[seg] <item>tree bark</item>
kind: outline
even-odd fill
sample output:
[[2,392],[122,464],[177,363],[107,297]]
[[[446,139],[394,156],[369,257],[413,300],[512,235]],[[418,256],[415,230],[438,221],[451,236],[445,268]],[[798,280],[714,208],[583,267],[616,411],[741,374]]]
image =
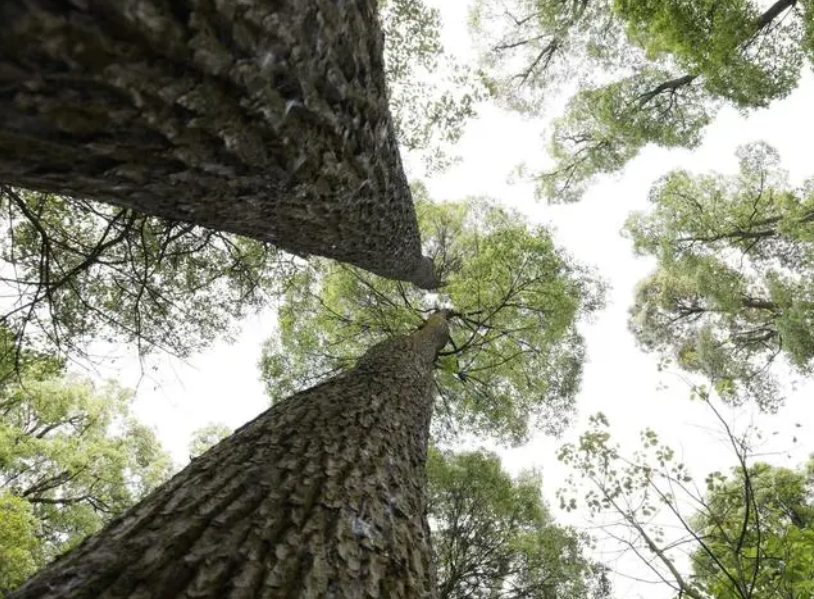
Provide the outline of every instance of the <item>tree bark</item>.
[[778,0],[761,14],[756,23],[756,31],[760,31],[771,23],[784,12],[797,4],[797,0]]
[[431,598],[435,596],[435,577],[426,512],[426,454],[432,406],[432,369],[435,356],[449,338],[445,315],[440,313],[413,335],[390,339],[372,348],[351,371],[282,401],[195,460],[166,484],[10,594],[7,599],[177,599]]
[[348,262],[376,273],[431,288],[437,284],[431,262],[422,258],[416,219],[389,112],[382,57],[383,39],[377,20],[376,0],[177,0],[4,0],[0,5],[0,181],[22,187],[104,201],[149,214],[252,237],[299,254],[317,254]]

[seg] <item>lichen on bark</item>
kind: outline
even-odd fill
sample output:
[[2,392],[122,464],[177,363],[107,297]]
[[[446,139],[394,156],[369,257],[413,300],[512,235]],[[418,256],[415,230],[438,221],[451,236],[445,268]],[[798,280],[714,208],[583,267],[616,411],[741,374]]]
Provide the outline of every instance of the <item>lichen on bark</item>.
[[417,224],[390,117],[382,60],[383,43],[374,0],[335,1],[157,0],[10,0],[0,3],[0,178],[6,184],[109,202],[154,215],[254,237],[302,255],[317,254],[351,263],[384,276],[411,281],[427,289],[436,285],[433,267],[421,254]]

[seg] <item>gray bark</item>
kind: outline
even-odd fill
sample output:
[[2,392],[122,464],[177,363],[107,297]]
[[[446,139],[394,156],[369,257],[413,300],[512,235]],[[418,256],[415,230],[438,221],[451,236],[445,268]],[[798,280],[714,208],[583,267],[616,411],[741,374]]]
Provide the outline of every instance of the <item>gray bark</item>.
[[777,0],[774,4],[767,9],[758,19],[756,25],[756,30],[760,31],[770,24],[783,13],[797,4],[797,0]]
[[390,117],[382,60],[383,38],[377,21],[376,0],[4,0],[0,5],[0,181],[16,186],[104,201],[150,214],[252,237],[302,255],[317,254],[354,264],[383,276],[410,281],[427,289],[437,286],[431,262],[422,257],[417,224]]
[[169,482],[16,590],[6,599],[185,599],[434,598],[435,577],[426,512],[426,453],[432,405],[432,365],[437,352],[449,338],[445,319],[435,317],[413,335],[391,339],[372,348],[353,370],[282,401],[195,460]]

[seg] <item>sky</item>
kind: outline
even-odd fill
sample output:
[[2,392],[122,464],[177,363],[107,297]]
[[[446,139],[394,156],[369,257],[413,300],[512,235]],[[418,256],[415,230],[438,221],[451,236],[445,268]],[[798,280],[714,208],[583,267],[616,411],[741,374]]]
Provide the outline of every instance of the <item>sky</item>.
[[[636,283],[653,269],[652,261],[634,258],[630,242],[619,234],[630,211],[646,209],[649,186],[661,175],[677,167],[700,173],[711,171],[735,174],[737,146],[762,139],[777,148],[793,183],[814,175],[808,143],[814,138],[814,119],[810,118],[814,97],[814,77],[808,75],[794,95],[746,118],[732,110],[724,110],[708,130],[701,148],[691,151],[668,151],[649,147],[625,169],[621,176],[604,178],[594,185],[581,202],[566,206],[551,206],[534,201],[531,183],[506,185],[506,175],[515,164],[541,152],[542,143],[538,130],[523,119],[488,109],[461,142],[465,157],[460,165],[427,185],[433,198],[451,198],[473,194],[486,194],[523,211],[533,222],[550,223],[556,231],[555,239],[575,257],[594,267],[611,282],[607,308],[591,323],[583,327],[588,349],[582,388],[577,401],[579,415],[574,426],[560,440],[538,435],[525,447],[499,451],[505,467],[514,473],[533,466],[543,471],[544,495],[556,507],[555,490],[563,486],[568,469],[556,461],[557,448],[564,442],[575,440],[587,427],[587,417],[601,410],[609,419],[612,435],[630,452],[638,447],[639,431],[650,426],[673,448],[699,481],[709,472],[731,468],[734,457],[711,417],[708,407],[689,401],[689,387],[673,373],[659,373],[655,357],[640,352],[627,328],[627,315]],[[749,407],[723,411],[735,430],[741,432],[752,423],[766,431],[765,461],[794,468],[814,451],[809,429],[814,425],[813,385],[805,384],[789,395],[784,407],[775,418],[759,414]],[[666,589],[655,594],[650,586],[619,576],[614,581],[617,597],[670,596]],[[570,515],[554,510],[558,520],[588,526],[581,513]],[[627,573],[640,575],[641,565],[627,558],[616,565]],[[616,555],[609,548],[603,558]]]
[[[544,162],[543,123],[525,120],[490,106],[483,109],[457,147],[463,161],[441,176],[426,180],[432,198],[457,199],[470,195],[488,195],[525,213],[532,221],[552,225],[557,241],[578,259],[595,267],[611,283],[607,308],[583,328],[587,340],[588,356],[575,424],[560,440],[536,435],[528,445],[518,448],[498,448],[507,469],[514,473],[535,467],[543,472],[545,497],[555,506],[554,491],[563,484],[566,471],[555,459],[557,446],[574,439],[586,428],[587,417],[600,410],[609,417],[612,433],[626,447],[635,448],[641,428],[652,427],[674,448],[698,479],[713,470],[729,468],[733,456],[713,428],[708,409],[698,402],[689,402],[689,388],[673,374],[658,372],[655,358],[638,351],[625,323],[636,282],[648,273],[654,264],[634,257],[629,242],[618,234],[630,212],[646,208],[648,189],[657,178],[674,168],[735,173],[735,149],[742,144],[763,139],[777,148],[794,184],[814,174],[810,145],[814,132],[811,108],[814,104],[814,79],[809,72],[793,95],[747,117],[725,108],[707,130],[703,144],[694,151],[647,148],[619,176],[602,178],[579,204],[553,207],[534,200],[530,183],[507,184],[508,175],[519,162],[540,163]],[[179,464],[186,462],[189,434],[212,421],[238,427],[268,407],[257,367],[262,341],[274,334],[274,314],[266,313],[246,319],[239,337],[232,343],[222,342],[185,363],[161,357],[144,377],[136,363],[127,364],[117,372],[121,383],[137,386],[136,412],[142,420],[156,428],[162,442]],[[724,412],[738,431],[753,422],[768,432],[765,450],[768,461],[793,467],[814,450],[814,445],[791,441],[796,422],[804,425],[799,437],[806,440],[814,423],[814,403],[810,400],[812,385],[804,384],[791,394],[778,416],[760,415],[749,409]],[[447,2],[443,7],[446,40],[450,46],[464,48],[466,41],[464,2]],[[615,580],[617,597],[653,596],[651,587],[621,576]],[[554,509],[557,519],[584,525],[579,515],[566,515]],[[635,562],[622,560],[618,567],[636,571]]]

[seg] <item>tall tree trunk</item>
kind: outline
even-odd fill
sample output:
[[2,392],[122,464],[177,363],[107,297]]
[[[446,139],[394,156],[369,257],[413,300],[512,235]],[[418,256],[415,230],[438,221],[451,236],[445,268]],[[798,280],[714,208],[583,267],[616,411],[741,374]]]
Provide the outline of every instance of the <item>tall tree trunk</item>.
[[382,57],[383,41],[373,0],[5,0],[0,3],[0,181],[8,184],[108,202],[150,214],[253,237],[300,254],[318,254],[351,263],[381,275],[431,288],[437,285],[431,263],[422,257],[416,220],[389,113]]
[[9,595],[8,599],[183,599],[428,598],[435,596],[435,578],[426,513],[426,453],[432,405],[431,376],[434,357],[449,337],[443,313],[410,336],[394,338],[372,348],[353,370],[284,400],[194,461],[165,485]]

